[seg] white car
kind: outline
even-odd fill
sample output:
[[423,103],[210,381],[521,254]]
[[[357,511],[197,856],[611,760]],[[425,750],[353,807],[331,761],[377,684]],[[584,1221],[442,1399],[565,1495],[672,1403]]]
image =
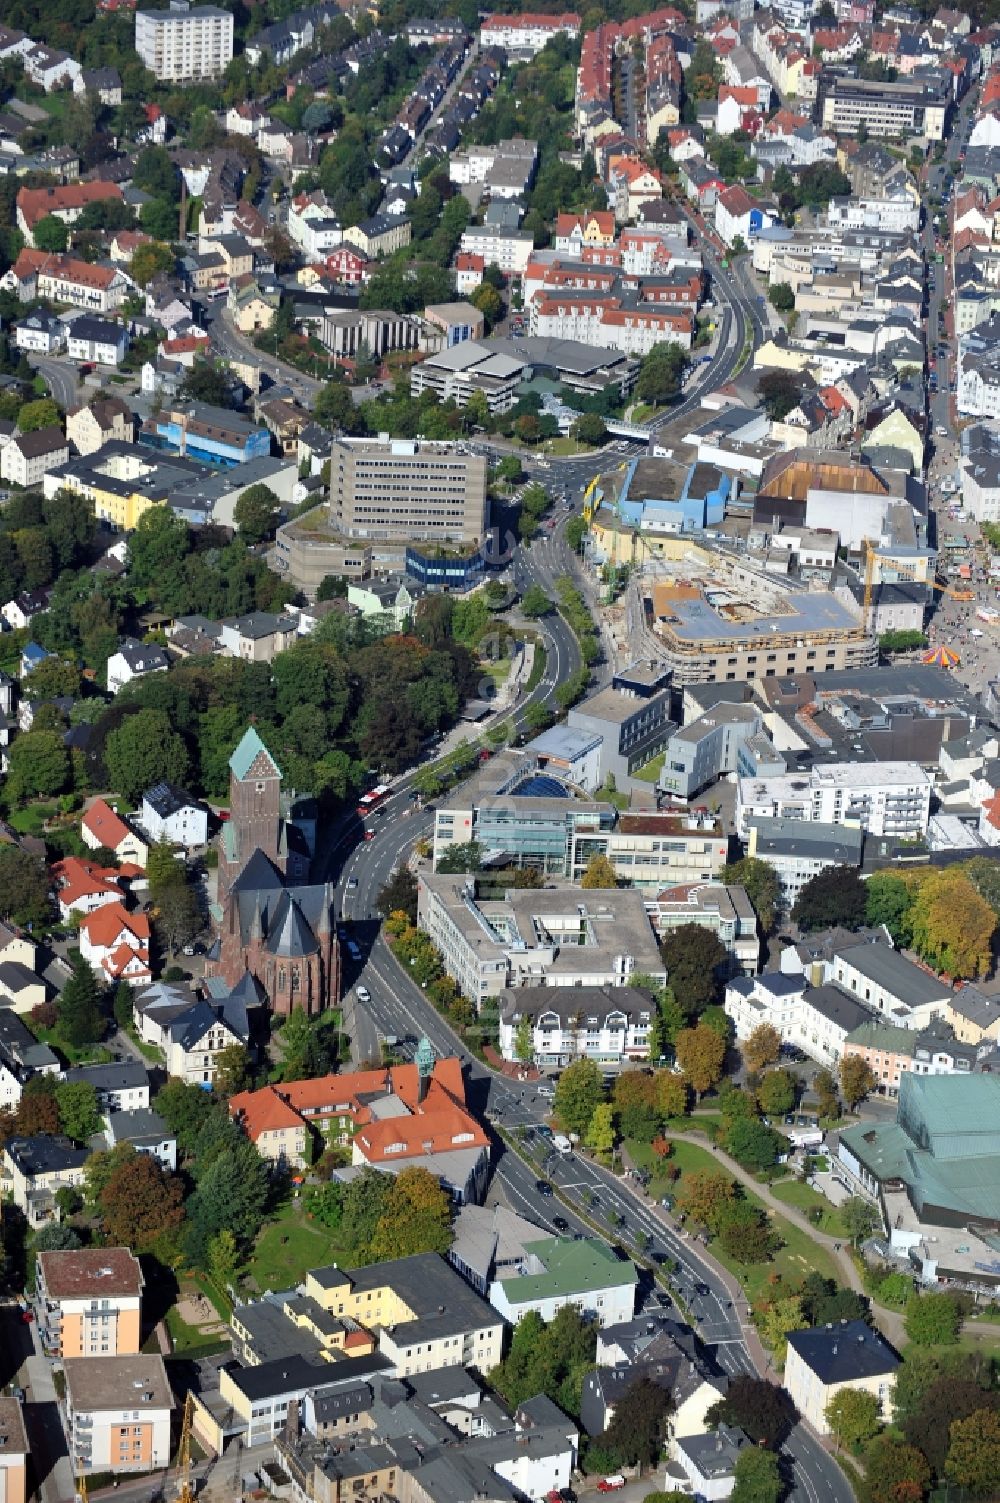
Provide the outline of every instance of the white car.
[[359,1002],[364,1003],[368,1003],[371,999],[371,995],[368,989],[362,985],[356,986],[356,995]]

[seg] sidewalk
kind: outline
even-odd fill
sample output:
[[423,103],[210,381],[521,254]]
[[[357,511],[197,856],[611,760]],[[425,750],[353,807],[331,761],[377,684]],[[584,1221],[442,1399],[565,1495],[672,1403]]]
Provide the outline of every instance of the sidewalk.
[[[710,1146],[712,1153],[735,1179],[756,1196],[776,1215],[784,1218],[807,1233],[813,1241],[827,1250],[843,1275],[845,1283],[857,1293],[867,1295],[858,1269],[842,1241],[818,1230],[802,1212],[778,1199],[769,1187],[760,1183],[725,1152],[714,1145],[707,1145],[704,1135],[672,1132],[670,1137],[702,1147]],[[901,1314],[878,1305],[872,1300],[872,1312],[880,1330],[897,1349],[906,1339],[904,1318]]]

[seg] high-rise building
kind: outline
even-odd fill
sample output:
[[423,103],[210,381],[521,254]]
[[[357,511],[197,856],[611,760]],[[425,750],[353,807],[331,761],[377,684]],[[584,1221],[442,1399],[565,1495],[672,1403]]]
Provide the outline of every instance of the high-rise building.
[[330,463],[330,523],[344,539],[382,541],[403,539],[462,547],[478,544],[484,535],[487,517],[487,462],[459,443],[380,439],[363,440],[341,439],[333,445]]
[[145,65],[160,81],[180,83],[220,77],[233,57],[234,22],[232,12],[210,5],[192,6],[189,0],[171,0],[169,10],[136,11],[135,48]]

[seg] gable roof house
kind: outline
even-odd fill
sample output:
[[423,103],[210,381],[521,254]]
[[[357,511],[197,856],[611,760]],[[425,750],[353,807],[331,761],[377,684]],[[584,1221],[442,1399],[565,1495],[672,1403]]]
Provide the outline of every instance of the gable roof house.
[[134,679],[155,672],[166,671],[169,667],[169,660],[163,649],[154,645],[147,645],[132,639],[125,639],[107,662],[107,685],[109,692],[116,694]]
[[128,912],[121,902],[101,906],[81,920],[79,931],[80,954],[106,983],[115,984],[123,980],[134,986],[148,983],[151,979],[150,953],[150,922],[145,912]]
[[0,477],[24,488],[40,485],[48,472],[68,462],[69,447],[63,430],[54,424],[25,434],[17,434],[0,451]]
[[134,1004],[134,1016],[140,1038],[162,1049],[168,1074],[205,1088],[213,1085],[218,1055],[230,1045],[251,1046],[257,1032],[256,1019],[264,1010],[266,998],[261,985],[248,973],[229,995],[197,998],[183,988],[158,983],[136,996]]
[[149,841],[133,824],[120,816],[105,800],[98,798],[87,809],[81,821],[81,839],[90,849],[96,850],[102,847],[113,852],[118,861],[144,868],[148,859]]

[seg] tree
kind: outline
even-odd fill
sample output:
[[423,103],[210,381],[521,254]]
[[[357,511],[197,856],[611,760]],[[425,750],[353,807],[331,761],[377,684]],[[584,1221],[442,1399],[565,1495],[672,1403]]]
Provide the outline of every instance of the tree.
[[581,442],[594,446],[601,446],[607,438],[607,429],[603,418],[598,413],[585,413],[572,425],[571,435]]
[[791,286],[784,281],[770,284],[768,295],[771,304],[778,312],[790,312],[795,306],[795,295]]
[[392,1179],[384,1211],[377,1224],[371,1246],[371,1256],[375,1261],[411,1256],[419,1253],[434,1252],[443,1254],[449,1250],[453,1237],[449,1197],[436,1177],[423,1167],[412,1167],[404,1170]]
[[689,1086],[684,1077],[664,1068],[655,1075],[656,1103],[661,1116],[666,1119],[686,1116],[689,1105]]
[[507,1358],[489,1374],[490,1384],[499,1391],[509,1405],[514,1406],[539,1393],[544,1393],[571,1415],[578,1415],[584,1374],[594,1367],[597,1334],[595,1325],[574,1306],[567,1305],[558,1311],[554,1319],[545,1324],[534,1310],[525,1315],[513,1330]]
[[101,1129],[102,1119],[94,1086],[87,1082],[64,1082],[57,1087],[55,1094],[62,1132],[75,1141],[84,1143]]
[[676,343],[656,344],[643,359],[635,388],[636,397],[638,401],[655,405],[665,405],[675,400],[680,392],[687,359],[685,351]]
[[456,843],[448,846],[437,862],[436,869],[437,873],[457,874],[480,871],[483,853],[482,847],[478,842],[470,841],[463,843]]
[[249,1088],[252,1084],[252,1070],[249,1052],[243,1044],[235,1042],[224,1048],[216,1055],[213,1088],[217,1096],[225,1100]]
[[603,1101],[594,1110],[584,1136],[585,1145],[598,1155],[606,1155],[611,1153],[615,1144],[615,1136],[612,1105]]
[[274,535],[280,512],[280,500],[273,490],[264,483],[256,483],[241,493],[234,506],[233,517],[240,534],[250,546],[257,544]]
[[1000,1416],[995,1407],[985,1405],[966,1418],[956,1420],[951,1427],[951,1441],[945,1466],[946,1476],[975,1495],[995,1497],[1000,1475]]
[[744,1119],[733,1121],[726,1134],[726,1149],[741,1166],[755,1172],[761,1172],[774,1166],[780,1154],[787,1146],[787,1140],[759,1119]]
[[722,1078],[726,1049],[725,1040],[712,1028],[702,1023],[695,1027],[683,1029],[678,1033],[675,1045],[677,1064],[699,1098]]
[[839,1115],[839,1101],[837,1080],[829,1070],[824,1069],[817,1072],[813,1082],[813,1088],[817,1098],[820,1117],[836,1119]]
[[780,369],[766,372],[757,378],[756,389],[766,413],[773,421],[780,422],[801,400],[803,393],[802,379],[792,372]]
[[59,254],[66,252],[69,239],[67,226],[63,220],[52,214],[47,214],[35,225],[32,235],[35,248],[45,252]]
[[883,1434],[877,1436],[869,1443],[865,1453],[865,1470],[868,1494],[873,1503],[921,1503],[930,1481],[930,1468],[921,1451],[894,1436]]
[[239,1251],[234,1235],[228,1228],[224,1228],[208,1243],[207,1271],[219,1290],[225,1291],[232,1286],[235,1281],[240,1264]]
[[909,916],[915,892],[901,878],[890,871],[877,872],[865,883],[866,895],[866,907],[865,922],[872,927],[885,926],[896,944],[907,945],[911,942]]
[[136,713],[128,716],[119,727],[107,734],[104,751],[104,761],[112,786],[128,799],[134,800],[147,788],[161,780],[183,785],[188,776],[189,760],[185,742],[172,727],[167,713],[157,709],[141,709]]
[[744,1264],[753,1264],[769,1261],[780,1243],[765,1213],[744,1199],[738,1199],[722,1209],[717,1219],[716,1228],[721,1246],[727,1255]]
[[187,1156],[193,1154],[199,1133],[206,1120],[214,1110],[211,1097],[197,1086],[173,1078],[168,1080],[157,1094],[153,1104],[156,1111],[167,1123],[176,1137],[181,1153]]
[[613,866],[607,856],[602,853],[595,853],[589,858],[588,863],[581,880],[581,887],[586,890],[614,889],[617,885],[617,877]]
[[730,1503],[779,1503],[784,1491],[777,1457],[769,1451],[747,1446],[738,1453],[734,1470],[735,1483],[730,1496]]
[[470,302],[483,314],[487,329],[491,329],[502,317],[504,308],[503,301],[496,289],[486,283],[482,283],[471,293]]
[[992,963],[992,942],[998,918],[988,902],[979,895],[969,878],[957,867],[930,871],[920,883],[911,912],[913,944],[924,960],[955,977],[971,978],[986,975]]
[[284,1022],[280,1035],[281,1057],[281,1079],[288,1081],[315,1078],[326,1073],[329,1062],[316,1031],[301,1006],[295,1006]]
[[81,1238],[75,1228],[64,1224],[50,1223],[41,1228],[35,1236],[32,1248],[33,1254],[52,1251],[76,1251],[82,1246]]
[[965,1420],[977,1412],[1000,1409],[1000,1392],[985,1390],[981,1383],[970,1377],[950,1376],[936,1379],[928,1385],[915,1409],[906,1417],[903,1427],[906,1440],[922,1451],[938,1478],[944,1473],[955,1422]]
[[15,1116],[15,1125],[18,1134],[23,1136],[50,1135],[59,1133],[61,1125],[58,1104],[53,1094],[32,1094],[24,1092],[18,1104]]
[[665,1442],[667,1417],[672,1407],[670,1390],[649,1377],[639,1377],[633,1381],[616,1402],[611,1422],[596,1444],[612,1452],[619,1458],[619,1465],[653,1467],[659,1459]]
[[826,1404],[825,1417],[831,1432],[836,1438],[839,1445],[844,1445],[852,1449],[863,1444],[875,1435],[880,1425],[880,1406],[877,1396],[864,1390],[847,1387],[838,1390]]
[[68,1045],[80,1048],[97,1042],[104,1035],[106,1024],[101,1008],[101,994],[93,972],[87,962],[79,959],[59,998],[58,1005],[58,1032]]
[[61,696],[78,697],[82,686],[82,676],[78,665],[56,654],[51,654],[34,668],[24,682],[24,696],[35,701]]
[[405,913],[410,923],[415,925],[417,917],[417,896],[418,888],[416,876],[408,866],[404,864],[397,868],[379,893],[376,902],[377,910],[384,918],[395,912]]
[[[44,861],[12,844],[0,844],[0,918],[20,926],[31,928],[44,926],[51,918],[51,905],[49,876]],[[8,755],[14,750],[18,740],[23,741],[26,737],[21,735],[13,744]]]
[[139,287],[145,288],[159,275],[173,270],[175,263],[174,253],[170,246],[161,242],[149,241],[136,247],[131,258],[129,268],[130,275]]
[[747,1070],[756,1074],[767,1066],[776,1062],[780,1056],[781,1042],[780,1035],[775,1027],[768,1023],[762,1023],[756,1027],[740,1047]]
[[783,1443],[798,1419],[796,1407],[786,1390],[763,1379],[741,1374],[732,1379],[724,1397],[707,1411],[706,1422],[712,1426],[723,1424],[740,1427],[755,1445],[775,1449]]
[[158,932],[172,956],[195,937],[201,928],[201,918],[194,892],[186,882],[177,882],[166,888],[157,899],[156,910],[156,924]]
[[554,1110],[565,1131],[582,1135],[589,1125],[595,1111],[604,1099],[603,1081],[597,1064],[589,1058],[577,1059],[563,1071],[556,1085],[554,1095]]
[[683,1177],[677,1197],[677,1208],[693,1222],[713,1231],[724,1209],[736,1200],[736,1183],[721,1170],[702,1170],[687,1174]]
[[117,1027],[125,1031],[131,1028],[134,1022],[134,1002],[132,989],[127,981],[121,981],[115,989],[113,1004],[113,1015]]
[[177,1230],[184,1218],[182,1183],[178,1177],[167,1174],[158,1160],[150,1154],[138,1154],[116,1168],[101,1191],[98,1206],[106,1237],[111,1245],[124,1245],[137,1252],[148,1252],[159,1239]]
[[521,599],[521,610],[524,615],[533,620],[538,619],[550,613],[553,607],[552,601],[540,584],[531,583],[524,592]]
[[259,1231],[267,1198],[267,1170],[255,1147],[248,1142],[221,1151],[200,1178],[196,1189],[187,1204],[188,1220],[184,1242],[186,1253],[198,1267],[207,1268],[210,1247],[214,1238],[224,1229],[230,1229],[239,1248],[248,1248]]
[[831,866],[820,871],[803,886],[793,907],[791,917],[806,932],[830,927],[841,926],[850,930],[857,930],[865,923],[867,899],[865,885],[856,868],[847,866]]
[[789,1071],[781,1068],[765,1073],[757,1089],[757,1099],[762,1112],[771,1117],[779,1117],[791,1111],[795,1103],[796,1090],[794,1080]]
[[859,1196],[851,1196],[840,1208],[841,1218],[849,1237],[855,1244],[859,1244],[872,1235],[879,1225],[878,1212],[871,1202]]
[[810,1326],[835,1324],[843,1320],[867,1319],[869,1315],[869,1306],[866,1299],[852,1290],[839,1287],[834,1280],[825,1278],[817,1272],[808,1274],[802,1285],[801,1297],[805,1319]]
[[7,792],[15,802],[36,796],[50,796],[66,789],[71,781],[71,761],[61,733],[54,730],[35,729],[22,734],[13,741],[8,752]]
[[874,1090],[877,1084],[877,1079],[867,1062],[861,1056],[844,1054],[839,1061],[838,1072],[841,1093],[850,1111]]
[[60,416],[60,411],[56,403],[50,398],[42,398],[24,404],[18,413],[17,422],[21,433],[33,432],[58,424]]
[[929,1291],[922,1294],[913,1293],[907,1302],[905,1316],[907,1336],[917,1345],[950,1345],[957,1341],[961,1323],[961,1312],[958,1303],[950,1293]]
[[688,1019],[693,1018],[717,1000],[719,989],[718,969],[728,961],[726,949],[714,932],[698,924],[683,924],[670,931],[660,944],[660,953],[667,971],[670,986],[678,1004]]
[[777,872],[769,862],[757,857],[745,857],[738,861],[727,864],[723,869],[721,879],[724,884],[743,887],[756,913],[762,930],[766,935],[773,930],[781,902],[781,887]]
[[532,1018],[525,1012],[519,1020],[515,1031],[514,1042],[514,1053],[517,1060],[522,1063],[530,1063],[534,1056],[534,1032]]
[[650,1144],[659,1131],[661,1114],[658,1101],[657,1077],[644,1070],[629,1069],[621,1072],[615,1080],[613,1088],[613,1100],[618,1129],[622,1137],[631,1138]]

